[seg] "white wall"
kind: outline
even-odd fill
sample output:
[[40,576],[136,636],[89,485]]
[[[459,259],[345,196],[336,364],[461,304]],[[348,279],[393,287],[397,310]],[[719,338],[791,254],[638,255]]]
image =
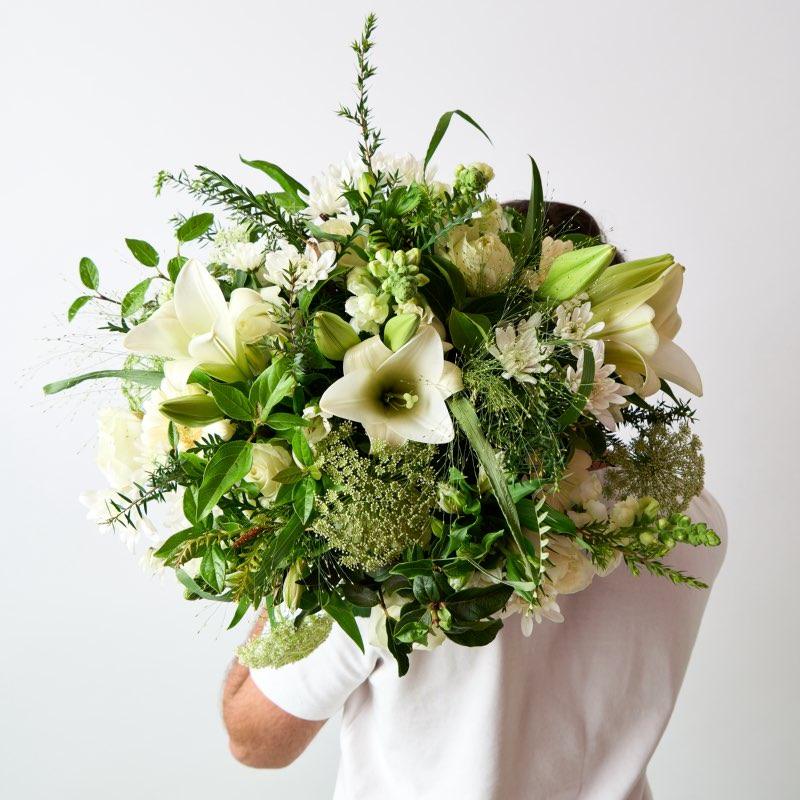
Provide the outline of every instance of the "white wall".
[[496,190],[503,199],[527,194],[526,152],[534,153],[546,174],[551,196],[587,206],[630,254],[672,251],[688,266],[682,341],[703,370],[707,392],[699,406],[710,484],[729,514],[730,547],[673,721],[651,768],[658,800],[705,798],[781,800],[800,796],[793,743],[798,722],[797,531],[798,257],[798,6],[793,2],[675,1],[312,3],[226,2],[28,2],[5,3],[0,11],[2,276],[3,519],[0,756],[5,797],[142,798],[329,796],[338,752],[333,724],[295,766],[282,773],[251,773],[228,758],[216,708],[220,681],[237,636],[225,635],[222,615],[180,600],[174,584],[147,578],[117,540],[98,537],[75,500],[81,489],[101,485],[91,457],[94,408],[114,391],[91,388],[45,402],[37,389],[44,382],[118,358],[117,354],[79,353],[89,319],[62,336],[63,309],[78,292],[76,265],[82,255],[92,255],[108,284],[124,285],[132,271],[123,236],[165,242],[176,197],[154,201],[150,185],[157,168],[207,163],[241,176],[237,154],[274,160],[302,179],[353,148],[352,130],[331,111],[349,97],[353,66],[347,46],[370,7],[381,13],[379,75],[372,95],[390,150],[422,152],[439,113],[458,106],[474,114],[494,138],[494,149],[457,122],[441,153],[444,172],[463,160],[488,160],[497,168]]

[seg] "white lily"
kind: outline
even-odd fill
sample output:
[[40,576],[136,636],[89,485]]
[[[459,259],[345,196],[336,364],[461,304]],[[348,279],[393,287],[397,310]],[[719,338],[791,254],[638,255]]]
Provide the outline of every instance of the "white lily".
[[248,346],[259,338],[280,331],[274,320],[278,296],[265,296],[251,289],[240,288],[233,291],[229,303],[225,301],[221,288],[202,263],[191,259],[181,270],[176,280],[172,299],[163,304],[154,314],[127,334],[123,343],[127,350],[146,355],[154,355],[169,359],[165,365],[165,373],[171,383],[179,387],[184,386],[193,369],[200,367],[215,377],[225,381],[244,380],[264,368],[265,358]]
[[462,388],[461,371],[457,366],[445,360],[442,340],[433,327],[425,326],[408,342],[393,353],[376,335],[347,350],[343,362],[343,376],[327,389],[320,399],[319,406],[324,413],[362,423],[371,441],[383,441],[399,445],[409,440],[430,443],[445,443],[453,440],[454,430],[445,399]]

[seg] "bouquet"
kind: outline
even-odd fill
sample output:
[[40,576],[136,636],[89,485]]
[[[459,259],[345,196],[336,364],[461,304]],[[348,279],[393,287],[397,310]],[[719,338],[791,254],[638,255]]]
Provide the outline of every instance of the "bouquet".
[[[435,180],[431,160],[456,117],[486,135],[471,116],[458,109],[441,116],[422,160],[385,154],[368,98],[375,17],[370,16],[353,48],[357,62],[357,104],[337,112],[359,129],[358,156],[304,184],[270,161],[241,159],[258,174],[258,187],[249,188],[208,167],[157,175],[155,190],[180,189],[211,210],[174,218],[175,252],[160,253],[146,241],[129,238],[126,245],[142,269],[142,279],[122,295],[107,291],[91,258],[80,260],[80,279],[87,289],[68,309],[70,322],[87,303],[104,309],[104,334],[120,341],[129,354],[119,369],[97,371],[47,385],[48,394],[96,379],[119,379],[125,405],[101,411],[99,461],[110,487],[84,496],[92,519],[133,541],[149,536],[151,561],[175,571],[188,599],[230,603],[232,627],[252,610],[269,615],[268,631],[238,651],[245,664],[277,667],[311,653],[337,624],[363,649],[362,630],[395,657],[401,675],[409,668],[409,652],[449,641],[462,646],[488,646],[510,615],[518,615],[526,635],[541,620],[561,621],[558,596],[580,591],[621,564],[699,589],[704,584],[663,561],[676,545],[716,546],[717,534],[684,515],[690,499],[702,489],[703,459],[690,404],[675,395],[674,385],[700,395],[700,377],[688,356],[674,342],[684,270],[669,254],[624,262],[578,209],[546,203],[534,160],[529,202],[501,206],[489,193],[494,170],[482,162],[457,167],[451,183]],[[150,510],[161,502],[168,510],[156,527]]]

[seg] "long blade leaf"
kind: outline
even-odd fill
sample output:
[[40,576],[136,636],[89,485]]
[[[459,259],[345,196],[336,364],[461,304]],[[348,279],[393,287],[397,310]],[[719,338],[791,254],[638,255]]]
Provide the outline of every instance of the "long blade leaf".
[[147,386],[158,387],[163,379],[163,373],[159,371],[133,370],[126,370],[104,370],[87,373],[47,384],[43,388],[44,394],[51,395],[73,387],[85,381],[112,378],[116,378],[129,381]]
[[433,156],[447,131],[454,113],[460,117],[483,134],[483,135],[491,144],[491,139],[483,129],[471,116],[459,109],[457,109],[444,113],[439,119],[428,147],[424,161],[424,170]]
[[527,261],[531,256],[535,256],[534,248],[542,233],[544,216],[544,208],[543,191],[540,173],[537,165],[533,157],[529,156],[531,162],[532,178],[530,195],[527,214],[523,232],[523,241],[522,250],[523,260]]

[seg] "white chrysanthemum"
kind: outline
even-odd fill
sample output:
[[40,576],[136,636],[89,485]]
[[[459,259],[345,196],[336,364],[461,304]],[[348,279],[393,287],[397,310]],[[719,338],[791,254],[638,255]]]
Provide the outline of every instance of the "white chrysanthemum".
[[381,150],[375,156],[372,161],[374,170],[382,172],[397,177],[399,185],[407,186],[413,183],[424,183],[426,178],[430,180],[436,173],[435,167],[429,167],[426,174],[423,162],[411,154],[400,155],[387,153]]
[[279,250],[265,254],[263,268],[260,274],[261,281],[285,288],[292,286],[296,290],[304,288],[311,289],[319,282],[328,278],[335,266],[336,253],[333,249],[322,251],[313,243],[309,243],[302,255],[294,245],[283,244]]
[[250,241],[233,243],[227,248],[224,254],[224,263],[231,269],[249,272],[254,272],[260,268],[263,263],[264,257],[264,246],[262,242],[251,242]]
[[[576,297],[562,303],[555,309],[556,322],[554,329],[554,336],[568,341],[581,342],[602,330],[605,322],[597,322],[592,325],[592,307],[587,294],[581,294]],[[578,356],[580,348],[572,347],[573,355]]]
[[112,489],[121,490],[142,479],[140,437],[142,429],[141,416],[128,409],[109,407],[100,410],[98,422],[97,464]]
[[350,209],[346,199],[342,196],[346,185],[355,181],[363,170],[350,163],[331,164],[325,172],[311,179],[308,203],[305,213],[313,219],[323,216],[330,217],[350,214]]
[[513,378],[519,382],[535,384],[538,376],[552,370],[552,364],[547,362],[553,352],[553,346],[540,342],[538,335],[538,329],[541,323],[542,315],[538,312],[516,326],[513,324],[495,329],[495,344],[489,348],[489,352],[500,362],[504,369],[502,376],[508,379]]
[[[595,362],[594,384],[586,404],[586,410],[593,414],[608,430],[615,431],[621,418],[620,412],[622,407],[627,403],[626,396],[632,394],[634,390],[630,387],[614,380],[611,376],[617,367],[613,364],[604,364],[604,343],[600,341],[593,341],[591,346]],[[577,392],[581,385],[583,370],[584,352],[583,349],[578,357],[577,368],[567,367],[566,383],[572,392]]]

